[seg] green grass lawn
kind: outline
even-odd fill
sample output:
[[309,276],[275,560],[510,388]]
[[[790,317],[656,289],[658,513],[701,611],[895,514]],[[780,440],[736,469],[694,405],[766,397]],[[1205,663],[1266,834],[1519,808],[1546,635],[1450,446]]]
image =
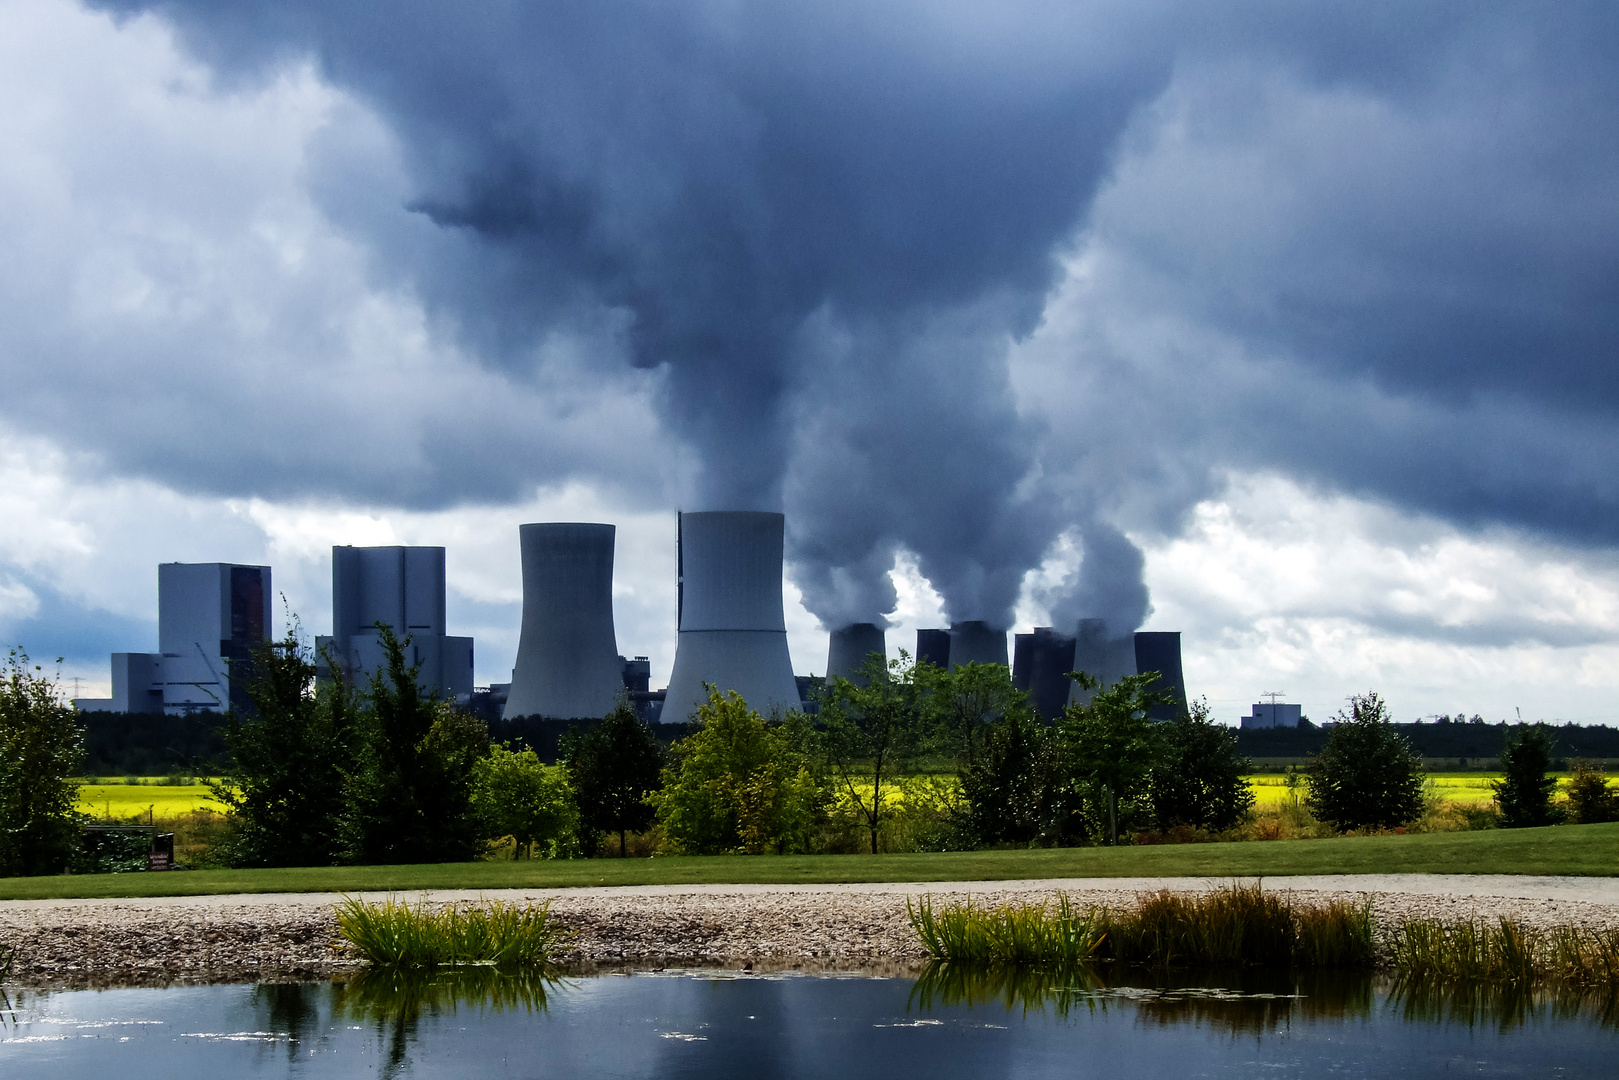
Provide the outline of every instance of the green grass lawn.
[[1619,875],[1619,822],[1600,825],[1293,841],[1099,848],[880,855],[665,857],[637,860],[584,860],[262,870],[202,871],[0,879],[0,899],[188,895],[251,892],[319,892],[702,883],[805,883],[978,880],[1067,877],[1165,876],[1231,876],[1357,873],[1466,873]]

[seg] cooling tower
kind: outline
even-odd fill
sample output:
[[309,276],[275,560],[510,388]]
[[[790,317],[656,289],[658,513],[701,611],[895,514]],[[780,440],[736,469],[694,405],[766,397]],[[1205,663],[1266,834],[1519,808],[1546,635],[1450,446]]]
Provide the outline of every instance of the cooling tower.
[[948,669],[950,661],[950,649],[951,641],[949,631],[941,629],[918,629],[915,659],[919,661],[925,660],[941,669]]
[[1182,666],[1180,632],[1139,632],[1134,635],[1134,648],[1136,671],[1142,673],[1157,671],[1161,676],[1149,689],[1173,695],[1176,703],[1171,705],[1155,705],[1149,709],[1149,718],[1156,720],[1175,719],[1187,704]]
[[1035,627],[1033,633],[1016,635],[1013,674],[1013,686],[1029,693],[1031,702],[1042,719],[1052,719],[1061,713],[1069,700],[1071,683],[1066,674],[1073,670],[1076,643],[1074,638],[1059,634],[1052,627]]
[[1008,665],[1006,631],[993,629],[983,621],[964,621],[952,623],[950,630],[949,666],[953,668],[970,662]]
[[828,681],[840,676],[863,686],[867,680],[857,677],[857,673],[871,652],[876,652],[886,657],[886,641],[883,629],[871,623],[856,623],[833,631],[830,636],[826,677]]
[[774,708],[798,708],[799,698],[787,642],[782,599],[784,517],[777,513],[736,511],[685,513],[677,518],[678,639],[663,717],[667,721],[685,721],[697,705],[707,700],[706,682],[723,692],[734,690],[762,714]]
[[519,648],[504,716],[567,718],[603,717],[613,710],[617,692],[624,687],[623,668],[616,643],[612,596],[615,525],[580,523],[544,523],[519,526],[523,585],[523,612]]
[[[1082,671],[1100,680],[1103,690],[1125,676],[1136,674],[1136,653],[1134,636],[1130,633],[1113,639],[1108,636],[1105,621],[1100,619],[1081,619],[1079,623],[1072,670]],[[1072,703],[1087,704],[1091,701],[1091,691],[1083,690],[1077,682],[1072,684],[1069,699]]]

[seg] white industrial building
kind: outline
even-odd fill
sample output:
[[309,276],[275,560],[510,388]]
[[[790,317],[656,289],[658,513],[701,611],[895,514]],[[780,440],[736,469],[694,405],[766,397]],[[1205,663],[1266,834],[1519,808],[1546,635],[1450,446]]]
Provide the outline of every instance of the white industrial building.
[[240,680],[232,685],[231,664],[249,661],[252,649],[269,637],[268,613],[271,609],[271,571],[269,567],[216,563],[159,565],[159,653],[113,653],[111,659],[112,697],[104,699],[75,698],[74,705],[85,711],[187,714],[198,712],[222,712],[246,700]]
[[473,686],[473,638],[446,635],[445,548],[393,546],[369,547],[338,546],[333,548],[333,635],[316,639],[317,649],[326,649],[351,681],[362,683],[386,663],[378,623],[388,626],[402,642],[409,638],[404,657],[408,665],[419,666],[418,685],[426,692],[436,691],[447,700],[464,703],[470,700]]
[[1271,703],[1254,703],[1251,715],[1242,717],[1239,725],[1243,729],[1294,728],[1298,727],[1302,718],[1302,704]]

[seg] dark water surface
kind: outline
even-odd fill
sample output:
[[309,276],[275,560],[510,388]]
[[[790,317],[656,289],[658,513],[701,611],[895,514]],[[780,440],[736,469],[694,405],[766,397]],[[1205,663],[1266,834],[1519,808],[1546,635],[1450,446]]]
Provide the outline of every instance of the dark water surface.
[[846,1078],[953,1077],[1233,1077],[1354,1076],[1619,1077],[1619,1038],[1611,1002],[1403,992],[1363,977],[1307,981],[1201,980],[1202,985],[1115,985],[1060,979],[1034,983],[945,977],[923,979],[811,975],[750,976],[690,971],[507,982],[476,975],[471,981],[310,983],[9,993],[12,1013],[0,1016],[0,1077],[63,1080],[281,1076]]

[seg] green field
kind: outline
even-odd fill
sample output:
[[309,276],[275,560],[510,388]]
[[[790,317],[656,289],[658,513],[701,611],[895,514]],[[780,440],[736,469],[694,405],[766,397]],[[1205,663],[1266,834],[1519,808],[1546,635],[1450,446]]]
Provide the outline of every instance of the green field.
[[1352,873],[1484,873],[1619,876],[1619,823],[1551,828],[1337,838],[1320,840],[881,855],[667,857],[631,860],[585,860],[263,870],[202,871],[0,879],[0,898],[119,897],[269,892],[409,891],[425,889],[482,889],[654,884],[801,883],[913,881],[987,881],[1029,878],[1149,876],[1271,876]]

